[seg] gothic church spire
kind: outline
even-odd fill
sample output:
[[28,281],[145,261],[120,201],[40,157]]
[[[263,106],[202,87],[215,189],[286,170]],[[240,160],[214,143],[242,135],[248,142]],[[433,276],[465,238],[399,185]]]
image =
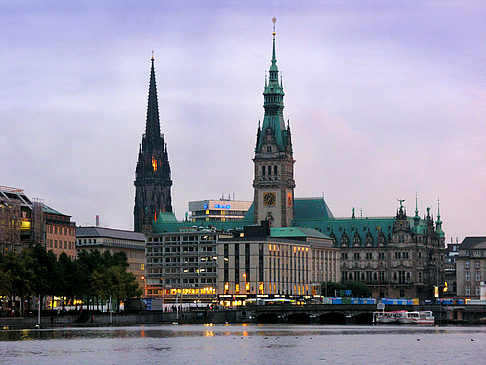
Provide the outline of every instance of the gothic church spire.
[[146,121],[145,133],[142,137],[141,147],[139,151],[134,184],[136,188],[134,214],[134,230],[138,232],[142,231],[143,226],[149,226],[153,220],[156,220],[160,212],[172,212],[171,197],[171,188],[172,184],[170,167],[168,157],[167,146],[164,140],[164,136],[160,131],[160,125],[156,83],[154,61],[153,53],[152,55]]
[[152,143],[158,142],[160,138],[160,124],[157,93],[155,72],[154,61],[154,57],[152,53],[151,63],[151,67],[149,87],[149,91],[147,109],[145,134],[148,141]]

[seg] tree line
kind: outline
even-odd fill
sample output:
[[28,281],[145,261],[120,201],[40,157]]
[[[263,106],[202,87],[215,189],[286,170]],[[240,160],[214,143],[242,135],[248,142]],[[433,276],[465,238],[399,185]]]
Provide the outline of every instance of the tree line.
[[347,281],[345,282],[326,282],[322,283],[321,288],[321,295],[326,297],[331,296],[341,296],[341,291],[351,291],[351,296],[356,297],[366,298],[371,296],[371,291],[367,285],[360,282]]
[[112,254],[108,251],[101,253],[97,250],[89,251],[80,251],[74,261],[63,252],[58,259],[52,251],[46,251],[45,247],[37,245],[32,248],[19,253],[9,252],[0,256],[0,295],[9,302],[9,307],[13,308],[15,302],[19,299],[20,304],[18,308],[23,316],[25,310],[30,310],[33,299],[40,296],[41,300],[47,297],[60,297],[62,308],[77,299],[86,304],[88,309],[99,308],[99,304],[105,302],[111,297],[118,310],[120,302],[129,298],[140,296],[142,293],[138,286],[135,276],[127,271],[128,266],[126,254],[122,252]]

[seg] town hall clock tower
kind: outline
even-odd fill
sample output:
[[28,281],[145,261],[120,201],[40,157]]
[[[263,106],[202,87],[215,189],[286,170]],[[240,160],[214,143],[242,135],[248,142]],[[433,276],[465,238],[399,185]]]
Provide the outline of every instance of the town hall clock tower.
[[254,222],[258,224],[267,219],[272,227],[290,227],[294,216],[294,192],[295,184],[293,170],[294,163],[291,139],[290,126],[285,126],[283,114],[284,105],[283,100],[284,95],[282,81],[279,82],[275,46],[275,18],[273,18],[273,49],[268,81],[265,79],[264,96],[264,117],[262,126],[258,126],[254,163],[254,178],[253,182],[254,192]]

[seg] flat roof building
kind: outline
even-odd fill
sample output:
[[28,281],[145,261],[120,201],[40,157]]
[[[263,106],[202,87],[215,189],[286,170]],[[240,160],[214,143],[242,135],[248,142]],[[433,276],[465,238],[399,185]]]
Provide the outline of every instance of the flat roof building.
[[190,221],[195,222],[200,222],[219,221],[224,222],[241,221],[252,204],[252,201],[241,201],[221,199],[219,200],[205,200],[189,202]]
[[77,227],[76,232],[76,249],[79,251],[84,249],[89,251],[94,250],[99,250],[100,252],[109,251],[111,253],[122,252],[126,254],[128,266],[127,272],[131,272],[135,276],[140,288],[144,288],[145,284],[144,280],[145,276],[145,235],[141,233],[131,231],[107,228],[90,226],[88,227]]

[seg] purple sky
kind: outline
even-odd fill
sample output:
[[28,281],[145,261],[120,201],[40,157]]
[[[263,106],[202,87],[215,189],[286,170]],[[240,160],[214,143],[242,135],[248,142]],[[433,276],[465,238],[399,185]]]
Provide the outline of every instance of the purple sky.
[[277,57],[286,92],[284,116],[290,121],[294,146],[296,197],[324,195],[335,216],[350,216],[353,207],[364,216],[394,215],[400,197],[412,216],[415,208],[415,195],[418,191],[420,216],[428,205],[436,216],[438,196],[446,239],[486,234],[486,72],[486,1],[278,1],[268,2],[252,1],[83,1],[0,1],[0,147],[0,184],[23,188],[29,196],[41,198],[52,207],[71,216],[79,225],[94,224],[96,214],[101,215],[101,224],[112,228],[133,229],[134,177],[138,148],[145,125],[151,50],[155,52],[161,126],[167,142],[173,178],[172,200],[178,219],[184,218],[188,201],[212,198],[235,193],[237,199],[252,200],[252,159],[258,120],[263,119],[263,77],[270,66],[272,17],[277,16]]

